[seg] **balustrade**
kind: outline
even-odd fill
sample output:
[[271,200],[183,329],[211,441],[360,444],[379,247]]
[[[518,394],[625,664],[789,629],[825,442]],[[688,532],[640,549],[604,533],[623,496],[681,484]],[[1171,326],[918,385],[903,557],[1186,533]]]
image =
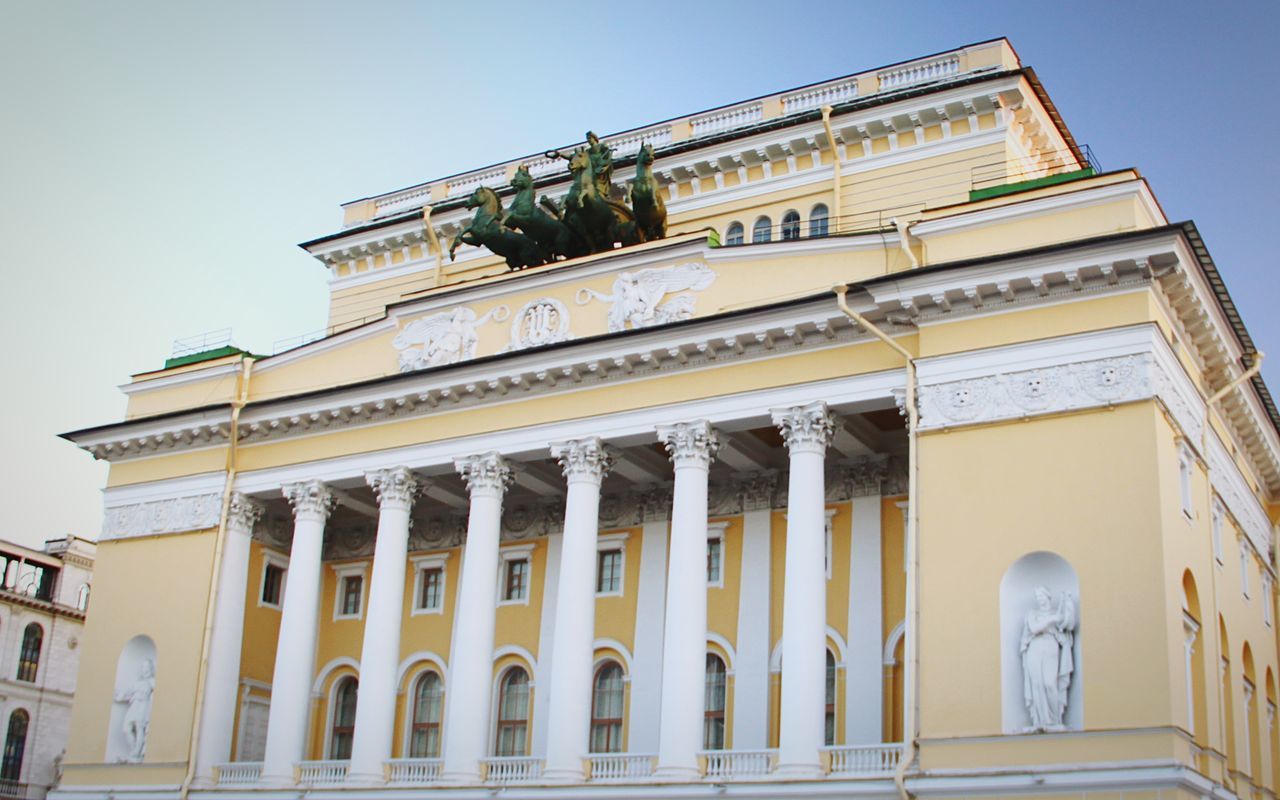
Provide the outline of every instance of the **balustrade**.
[[388,782],[393,785],[412,785],[434,783],[440,780],[442,763],[442,759],[436,758],[400,758],[386,761]]
[[340,784],[346,780],[349,762],[345,760],[316,760],[299,762],[297,772],[299,784],[308,785],[333,785]]
[[767,777],[775,767],[778,750],[772,748],[764,750],[735,750],[705,751],[699,754],[705,761],[704,776],[709,779],[746,779]]
[[523,757],[494,757],[482,759],[481,763],[485,766],[485,780],[490,783],[505,784],[533,782],[542,777],[543,759],[535,757],[521,756]]
[[821,107],[825,105],[834,105],[845,102],[858,96],[858,81],[854,79],[838,83],[821,86],[786,96],[782,99],[784,114],[788,115]]
[[594,781],[619,781],[648,778],[653,772],[656,754],[610,753],[612,754],[591,754],[587,756],[590,764],[590,779]]
[[262,762],[235,762],[215,765],[215,784],[223,786],[236,786],[256,784],[260,780],[262,766]]
[[693,138],[700,137],[757,123],[763,120],[763,103],[755,103],[750,105],[737,107],[694,119],[691,124]]
[[942,79],[959,73],[959,58],[954,55],[930,61],[912,63],[896,69],[880,72],[878,77],[881,90],[901,88],[930,81]]
[[830,774],[840,776],[881,776],[891,774],[897,767],[901,756],[902,746],[899,742],[875,745],[839,746],[824,748],[830,756]]

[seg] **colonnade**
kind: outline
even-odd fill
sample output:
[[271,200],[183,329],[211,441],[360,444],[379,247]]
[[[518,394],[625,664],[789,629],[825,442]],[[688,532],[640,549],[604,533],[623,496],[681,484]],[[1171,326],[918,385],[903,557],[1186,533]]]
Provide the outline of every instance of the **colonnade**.
[[[825,711],[826,583],[824,455],[834,429],[826,404],[817,402],[772,412],[790,453],[783,620],[779,772],[793,776],[820,775]],[[702,740],[707,614],[706,568],[709,471],[719,445],[716,432],[706,420],[657,426],[656,433],[673,463],[674,479],[667,574],[656,775],[678,780],[696,778]],[[596,552],[601,484],[612,463],[603,440],[590,437],[551,445],[551,454],[561,464],[567,487],[548,691],[556,722],[549,727],[544,774],[549,781],[583,781],[591,712]],[[479,783],[488,746],[502,503],[514,473],[500,453],[490,452],[455,459],[470,499],[444,713],[443,780],[453,783]],[[369,473],[366,480],[378,499],[377,535],[360,663],[361,671],[348,783],[380,784],[392,752],[401,625],[411,507],[424,482],[406,466]],[[284,486],[295,520],[274,671],[261,782],[266,785],[293,785],[296,764],[305,758],[311,678],[314,669],[324,527],[335,502],[335,493],[318,480]],[[250,533],[261,508],[254,500],[235,494],[227,522],[197,753],[197,779],[210,782],[215,764],[229,760],[239,670]]]

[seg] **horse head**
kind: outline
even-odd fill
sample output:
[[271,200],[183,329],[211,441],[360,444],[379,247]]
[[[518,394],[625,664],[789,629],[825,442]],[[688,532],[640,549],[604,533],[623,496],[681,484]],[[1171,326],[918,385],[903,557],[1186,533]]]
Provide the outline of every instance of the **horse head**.
[[577,175],[582,172],[591,170],[591,163],[589,154],[586,149],[579,149],[574,151],[573,155],[569,159],[569,169],[572,174]]
[[466,209],[473,209],[481,206],[488,213],[495,214],[499,212],[501,205],[497,195],[491,188],[483,186],[478,186],[468,198],[465,203]]
[[651,166],[654,161],[654,149],[652,144],[643,143],[637,154],[637,166],[642,167]]
[[519,190],[533,187],[533,180],[527,168],[522,164],[514,174],[511,180],[511,186]]

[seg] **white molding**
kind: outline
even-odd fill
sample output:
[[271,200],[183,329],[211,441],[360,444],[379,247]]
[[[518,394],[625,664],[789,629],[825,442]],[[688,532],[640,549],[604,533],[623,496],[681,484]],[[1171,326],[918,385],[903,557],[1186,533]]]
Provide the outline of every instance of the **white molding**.
[[[277,552],[262,547],[263,561],[257,593],[257,606],[277,611],[281,611],[288,576],[289,558]],[[277,603],[266,602],[263,598],[265,587],[267,568],[272,566],[279,567],[282,571]]]
[[144,379],[118,385],[117,389],[127,396],[158,389],[166,389],[188,384],[209,380],[218,380],[237,374],[241,369],[240,361],[211,367],[190,370],[178,374]]
[[895,655],[895,651],[898,643],[905,634],[905,620],[902,620],[891,630],[884,644],[882,660],[883,666],[888,667],[892,667],[897,665],[897,661]]
[[[447,662],[441,656],[433,651],[421,650],[413,653],[403,659],[397,669],[396,687],[399,694],[405,692],[409,687],[405,680],[411,676],[415,678],[426,668],[433,667],[440,675],[443,683],[446,679],[448,674]],[[449,688],[444,685],[445,691]]]
[[358,678],[360,670],[359,662],[354,657],[342,656],[331,660],[318,669],[317,675],[312,685],[311,693],[313,698],[321,696],[325,683],[333,673],[344,667],[352,669]]
[[[630,534],[626,532],[603,534],[597,536],[597,558],[595,583],[597,588],[594,594],[595,598],[614,597],[621,597],[625,595],[627,550],[626,542]],[[616,590],[604,592],[598,591],[599,581],[599,554],[610,551],[617,551],[620,555],[618,586]]]
[[[351,562],[329,565],[336,578],[333,617],[333,621],[354,620],[363,619],[367,589],[370,561]],[[341,609],[344,593],[344,584],[346,579],[352,577],[360,577],[360,587],[359,610],[355,613],[343,613]]]
[[707,580],[707,588],[724,588],[725,584],[726,544],[725,532],[729,524],[728,520],[720,520],[716,521],[710,521],[706,524],[708,545],[713,540],[720,542],[717,573],[719,577],[716,581]]
[[[445,552],[428,555],[416,556],[410,559],[414,572],[413,594],[411,600],[411,616],[443,614],[446,603],[448,580],[448,568],[447,563],[452,553]],[[419,605],[426,571],[438,568],[441,572],[441,582],[439,600],[439,606],[435,608],[426,608]]]
[[724,653],[726,660],[726,671],[728,677],[734,674],[736,659],[736,651],[726,638],[722,635],[709,630],[706,635],[707,644],[713,644],[720,648]]
[[[536,546],[533,542],[502,546],[499,550],[499,566],[497,607],[520,605],[529,605],[534,577],[533,553]],[[526,561],[526,579],[522,596],[518,598],[507,599],[503,596],[506,590],[507,572],[512,562],[521,560]],[[531,670],[534,661],[530,660]]]
[[616,659],[598,657],[597,652],[603,649],[609,649],[614,651],[621,657],[625,683],[629,683],[633,675],[633,659],[630,650],[620,641],[610,638],[597,638],[592,642],[593,662],[593,682],[595,672],[603,661]]

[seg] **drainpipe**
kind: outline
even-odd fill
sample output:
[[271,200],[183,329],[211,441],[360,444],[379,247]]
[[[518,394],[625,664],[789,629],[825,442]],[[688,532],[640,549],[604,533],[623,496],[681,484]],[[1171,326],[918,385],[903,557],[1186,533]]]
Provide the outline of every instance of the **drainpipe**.
[[822,120],[833,162],[833,220],[832,233],[838,233],[842,218],[841,199],[841,167],[832,129],[830,123],[830,116],[833,110],[830,105],[825,105],[821,108]]
[[231,499],[238,466],[238,423],[242,409],[247,401],[250,380],[254,359],[248,356],[242,356],[238,390],[232,403],[227,455],[225,468],[226,476],[222,497],[209,586],[207,593],[207,607],[198,666],[187,767],[179,793],[179,800],[187,800],[196,769],[196,755],[199,744],[207,668],[208,653],[213,627],[218,580],[227,532],[227,523]]
[[904,683],[903,724],[904,744],[894,779],[901,800],[910,800],[911,796],[905,785],[905,774],[917,757],[919,713],[918,704],[918,523],[919,513],[918,490],[918,429],[919,415],[916,399],[917,380],[915,356],[862,315],[850,308],[846,302],[847,284],[833,287],[840,309],[846,316],[889,346],[904,358],[906,374],[904,403],[907,416],[908,450],[908,504],[905,535],[907,562],[904,665],[906,679]]

